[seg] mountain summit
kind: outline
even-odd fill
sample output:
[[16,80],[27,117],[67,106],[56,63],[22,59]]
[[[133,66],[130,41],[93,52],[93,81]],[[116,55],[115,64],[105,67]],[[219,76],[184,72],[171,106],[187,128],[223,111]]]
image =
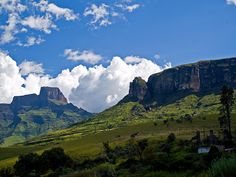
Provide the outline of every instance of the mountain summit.
[[92,116],[92,114],[88,112],[69,103],[63,94],[58,88],[48,87],[42,87],[39,95],[33,94],[26,95],[22,96],[15,96],[11,104],[0,104],[0,138],[1,142],[7,145],[11,144],[13,142],[19,142],[27,138],[39,135],[46,132],[61,128],[64,128],[75,123],[85,120]]
[[64,104],[68,104],[68,102],[59,88],[51,87],[42,87],[39,95],[33,94],[26,95],[22,96],[15,96],[11,104],[11,107],[16,111],[21,108],[28,107],[32,108],[33,107],[43,107],[48,106],[50,102],[52,102],[64,105]]
[[130,88],[129,93],[121,102],[137,101],[141,103],[148,104],[157,104],[159,105],[173,102],[183,97],[192,93],[200,95],[206,94],[210,92],[218,92],[223,85],[227,85],[231,87],[236,88],[236,58],[230,58],[228,59],[215,60],[207,61],[201,61],[196,63],[184,65],[179,66],[165,70],[164,71],[150,76],[147,83],[140,78],[135,78],[134,81],[130,84]]

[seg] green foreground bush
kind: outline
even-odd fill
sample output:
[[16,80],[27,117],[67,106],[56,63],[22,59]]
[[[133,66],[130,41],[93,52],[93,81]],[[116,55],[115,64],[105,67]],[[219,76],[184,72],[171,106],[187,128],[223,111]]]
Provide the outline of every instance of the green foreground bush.
[[210,171],[211,176],[214,177],[235,177],[236,175],[236,156],[234,156],[230,158],[223,158],[213,163],[212,167]]

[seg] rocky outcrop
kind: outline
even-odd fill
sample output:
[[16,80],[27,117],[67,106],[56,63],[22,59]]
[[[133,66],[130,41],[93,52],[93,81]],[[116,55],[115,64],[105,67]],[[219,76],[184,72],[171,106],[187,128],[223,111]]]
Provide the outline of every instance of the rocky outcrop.
[[65,98],[63,94],[58,88],[48,87],[42,87],[40,91],[39,98],[42,105],[47,105],[49,99],[50,100],[55,100],[63,104],[67,104],[68,103],[66,98]]
[[130,84],[129,90],[129,94],[123,99],[126,100],[132,101],[134,102],[138,102],[143,100],[147,92],[148,88],[146,83],[145,80],[144,80],[140,77],[136,77]]
[[[228,59],[215,60],[207,61],[201,61],[197,63],[185,65],[178,66],[150,76],[147,83],[146,82],[147,87],[145,95],[140,101],[140,99],[137,101],[148,104],[156,103],[160,104],[170,102],[175,100],[185,95],[192,93],[199,94],[203,94],[209,92],[216,92],[220,90],[223,85],[228,85],[236,89],[236,58],[230,58]],[[133,101],[126,98],[140,97],[140,95],[144,95],[144,89],[140,92],[135,93],[133,92],[134,88],[131,88],[128,94],[123,101]]]
[[68,103],[62,92],[57,88],[46,87],[42,87],[39,95],[33,94],[21,96],[15,96],[11,104],[0,104],[0,145],[2,141],[3,143],[5,138],[13,136],[18,136],[22,138],[26,138],[39,135],[46,132],[61,128],[64,128],[75,123],[85,120],[92,116],[92,114],[82,109],[77,107],[70,103]]
[[26,95],[22,96],[15,96],[11,104],[12,109],[16,111],[22,108],[26,108],[25,109],[29,108],[29,109],[33,107],[34,108],[47,107],[50,103],[51,102],[55,102],[59,104],[68,104],[67,100],[64,96],[60,89],[51,87],[42,87],[39,95],[33,94]]

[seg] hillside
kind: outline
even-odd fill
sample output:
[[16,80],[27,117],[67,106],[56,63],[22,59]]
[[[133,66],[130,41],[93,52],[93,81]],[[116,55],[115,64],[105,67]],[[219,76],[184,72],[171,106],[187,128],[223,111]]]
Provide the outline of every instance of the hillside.
[[11,104],[0,104],[0,141],[2,142],[2,146],[10,145],[14,143],[21,142],[28,138],[40,135],[40,134],[63,128],[78,122],[83,121],[87,119],[93,115],[83,110],[78,108],[72,104],[67,102],[67,100],[62,93],[58,88],[42,87],[39,95],[34,94],[22,96],[18,96],[14,97]]
[[[20,151],[21,153],[36,152],[40,153],[46,149],[59,146],[65,149],[66,152],[76,159],[83,159],[92,158],[98,155],[102,150],[102,143],[108,141],[113,145],[120,145],[124,144],[134,135],[139,139],[146,138],[158,140],[162,140],[166,138],[170,132],[175,133],[178,138],[190,140],[195,134],[198,129],[201,133],[203,139],[210,130],[214,130],[217,136],[221,134],[218,120],[220,103],[219,98],[220,82],[217,82],[216,87],[211,87],[207,90],[203,90],[195,91],[191,88],[185,87],[179,92],[175,90],[169,95],[178,95],[172,99],[167,100],[172,100],[161,104],[155,104],[156,98],[148,103],[144,101],[146,97],[147,90],[151,91],[147,83],[140,78],[136,78],[130,85],[130,90],[128,95],[118,104],[96,115],[87,121],[75,124],[68,128],[55,131],[33,138],[29,139],[22,144],[18,144],[13,147],[4,148],[0,149],[0,167],[10,165],[15,162]],[[228,77],[218,76],[221,78],[227,78],[226,81],[231,78],[230,82],[225,82],[222,80],[221,85],[227,84],[235,88],[235,69],[230,72],[225,73]],[[224,62],[227,69],[235,66],[234,63],[235,59],[217,60],[217,62]],[[234,103],[232,114],[232,129],[236,130],[236,106]],[[152,75],[149,79],[173,71],[180,69],[172,68],[161,73]],[[181,68],[198,65],[194,64],[181,66]],[[219,80],[213,77],[212,80]],[[215,72],[212,67],[211,72]],[[201,87],[205,87],[204,86],[205,82]],[[181,69],[181,71],[186,69]]]
[[[64,130],[50,134],[50,138],[60,136],[61,138],[65,135],[67,137],[71,135],[76,134],[81,136],[109,130],[122,128],[130,125],[143,124],[141,123],[160,121],[167,119],[174,121],[181,122],[185,120],[193,120],[196,118],[206,119],[208,117],[215,117],[216,121],[219,113],[219,107],[220,105],[219,96],[221,88],[225,84],[236,89],[236,58],[229,58],[231,59],[226,59],[206,61],[201,61],[196,63],[178,66],[150,76],[147,83],[140,77],[134,79],[130,84],[129,94],[115,106],[97,115],[91,120],[87,122],[73,126],[69,129]],[[233,112],[235,114],[235,108]],[[214,127],[218,129],[220,127]]]

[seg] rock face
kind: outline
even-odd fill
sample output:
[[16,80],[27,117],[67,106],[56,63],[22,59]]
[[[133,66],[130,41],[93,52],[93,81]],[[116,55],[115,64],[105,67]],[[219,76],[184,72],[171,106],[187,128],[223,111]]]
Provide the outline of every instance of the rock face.
[[144,81],[141,77],[137,77],[133,80],[134,81],[130,83],[129,94],[125,99],[130,101],[132,100],[133,102],[137,102],[138,100],[138,102],[143,100],[147,92],[148,88],[146,83],[145,80]]
[[[133,83],[131,85],[129,93],[122,101],[131,101],[133,100],[128,98],[140,97],[141,94],[144,99],[138,99],[138,101],[143,103],[150,104],[156,103],[161,104],[170,102],[175,100],[185,95],[192,93],[199,94],[203,94],[209,92],[216,92],[220,90],[223,85],[227,85],[236,88],[236,58],[230,58],[228,59],[215,60],[207,61],[202,61],[193,64],[183,65],[173,68],[165,70],[163,72],[151,75],[148,80],[147,84],[147,88],[140,91],[134,92]],[[144,94],[145,89],[146,91]]]
[[48,100],[56,100],[62,103],[66,104],[68,103],[66,98],[65,98],[63,94],[58,88],[46,87],[42,87],[39,95],[40,100],[43,105],[48,103]]
[[39,95],[33,94],[21,96],[15,96],[12,101],[11,106],[14,110],[17,110],[24,107],[31,107],[29,108],[36,107],[43,107],[48,106],[48,105],[51,101],[55,101],[61,104],[68,104],[67,100],[64,96],[62,92],[57,88],[47,87],[42,87]]
[[62,92],[57,88],[46,87],[42,87],[39,95],[33,94],[22,96],[15,96],[11,104],[0,104],[0,143],[8,138],[12,137],[22,138],[26,138],[36,136],[46,132],[54,130],[54,129],[63,128],[75,123],[85,120],[93,115],[84,110],[77,107],[70,103],[68,103]]

